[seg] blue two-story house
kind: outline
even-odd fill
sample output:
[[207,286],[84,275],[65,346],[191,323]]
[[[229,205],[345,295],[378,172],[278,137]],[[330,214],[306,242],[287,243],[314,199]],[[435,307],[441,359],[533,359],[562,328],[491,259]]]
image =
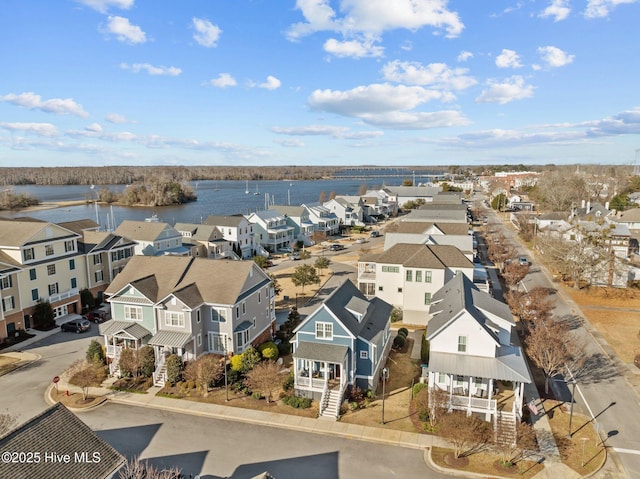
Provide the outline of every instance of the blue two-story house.
[[349,386],[356,386],[365,389],[376,390],[381,371],[385,364],[391,346],[390,335],[390,317],[393,306],[378,298],[367,299],[352,282],[347,280],[338,287],[319,308],[304,319],[294,332],[293,346],[294,388],[297,395],[312,398],[320,401],[319,413],[323,416],[338,417],[345,390]]

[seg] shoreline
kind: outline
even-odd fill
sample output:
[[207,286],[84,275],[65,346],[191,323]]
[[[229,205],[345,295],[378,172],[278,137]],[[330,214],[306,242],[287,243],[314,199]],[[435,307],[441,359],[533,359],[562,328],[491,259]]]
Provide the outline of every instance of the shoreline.
[[6,211],[14,213],[19,212],[28,212],[60,208],[83,205],[86,204],[92,204],[92,201],[82,200],[66,200],[68,201],[50,202],[44,202],[37,205],[14,209],[10,210],[0,210],[0,216],[3,211]]

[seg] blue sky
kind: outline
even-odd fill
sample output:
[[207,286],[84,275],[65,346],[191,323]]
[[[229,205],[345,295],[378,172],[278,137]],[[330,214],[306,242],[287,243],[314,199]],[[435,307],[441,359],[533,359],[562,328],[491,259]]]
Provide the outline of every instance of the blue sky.
[[640,144],[640,0],[442,1],[438,0],[3,0],[0,5],[0,166],[145,165],[468,165],[513,163],[536,164],[631,164],[638,160]]

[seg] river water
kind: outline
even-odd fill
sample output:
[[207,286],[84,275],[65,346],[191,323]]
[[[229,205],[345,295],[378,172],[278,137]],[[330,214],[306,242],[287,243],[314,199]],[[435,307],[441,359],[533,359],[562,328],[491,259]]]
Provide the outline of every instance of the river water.
[[[0,216],[13,218],[23,216],[27,216],[55,223],[83,219],[97,220],[103,228],[113,228],[113,217],[116,225],[125,220],[143,220],[156,214],[159,220],[173,225],[177,222],[201,223],[210,215],[248,214],[266,208],[267,201],[271,204],[299,205],[318,201],[323,191],[328,199],[332,192],[338,195],[357,195],[362,186],[366,185],[369,189],[378,188],[382,185],[399,186],[406,177],[379,177],[371,176],[366,179],[354,178],[299,181],[286,180],[253,182],[237,181],[216,181],[210,180],[193,182],[192,186],[196,192],[199,200],[182,205],[150,208],[146,207],[129,207],[86,204],[74,206],[28,211],[0,212]],[[96,198],[96,191],[85,185],[53,186],[18,185],[12,188],[17,193],[29,193],[43,202],[55,202],[81,200],[92,200]],[[125,185],[107,185],[113,191],[122,191]]]

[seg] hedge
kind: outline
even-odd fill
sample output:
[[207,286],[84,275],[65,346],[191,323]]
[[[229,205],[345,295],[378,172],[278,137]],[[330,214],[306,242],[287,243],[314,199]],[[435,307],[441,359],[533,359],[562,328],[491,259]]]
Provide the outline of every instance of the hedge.
[[258,350],[261,354],[264,359],[275,361],[279,358],[279,351],[278,347],[275,343],[271,341],[267,341],[259,346]]
[[401,335],[398,335],[394,338],[393,343],[393,347],[396,349],[400,349],[404,347],[406,343],[406,337],[405,337]]

